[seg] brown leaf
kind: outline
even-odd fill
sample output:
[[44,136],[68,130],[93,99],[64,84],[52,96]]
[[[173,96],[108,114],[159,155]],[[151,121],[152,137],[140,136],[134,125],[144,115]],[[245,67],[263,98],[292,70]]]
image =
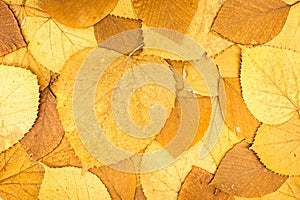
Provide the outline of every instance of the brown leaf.
[[177,0],[173,1],[169,0],[164,1],[154,0],[132,0],[133,6],[139,18],[143,20],[148,27],[161,27],[170,29],[178,31],[183,33],[186,32],[196,12],[198,5],[198,0]]
[[45,171],[42,165],[36,162],[31,162],[30,158],[20,143],[18,143],[8,150],[0,154],[0,197],[4,199],[31,199],[33,200],[38,199],[39,192],[44,174]]
[[281,0],[254,0],[250,1],[232,0],[227,0],[224,5],[220,9],[216,18],[211,28],[211,30],[216,32],[220,34],[231,41],[238,43],[245,44],[260,44],[265,43],[269,41],[275,37],[282,29],[284,25],[291,7]]
[[71,27],[82,28],[91,26],[95,24],[102,19],[113,10],[119,0],[112,0],[108,1],[104,0],[101,1],[97,0],[83,0],[79,1],[75,0],[66,0],[62,1],[54,0],[39,0],[39,6],[52,17],[59,22],[67,26]]
[[6,4],[4,2],[0,1],[0,50],[0,56],[4,55],[22,47],[25,47],[26,45],[20,30],[18,26],[18,23],[13,14]]
[[42,91],[41,96],[38,117],[33,127],[32,128],[21,141],[24,148],[30,156],[32,160],[37,160],[46,155],[52,151],[57,147],[61,140],[64,134],[64,131],[61,124],[56,107],[56,101],[51,89],[48,87]]
[[277,190],[285,181],[288,177],[283,176],[276,174],[269,170],[264,167],[257,157],[253,151],[249,150],[249,144],[246,142],[242,142],[238,144],[226,154],[219,166],[214,178],[211,184],[217,188],[227,193],[234,195],[246,197],[257,197],[271,193]]
[[226,125],[240,137],[245,138],[248,142],[252,142],[254,136],[257,129],[261,123],[251,114],[246,105],[242,97],[240,82],[240,78],[225,78],[220,80],[219,85],[219,90],[222,113],[224,113],[225,121]]
[[210,173],[200,168],[193,166],[191,171],[190,171],[181,187],[178,197],[179,200],[204,199],[211,200],[215,199],[216,200],[222,199],[223,200],[233,200],[233,197],[217,189],[210,185],[209,184],[212,178],[213,178],[213,174]]
[[71,166],[82,167],[82,165],[79,159],[76,155],[74,150],[72,148],[68,140],[64,137],[61,141],[61,143],[50,153],[44,157],[43,157],[41,161],[45,164],[50,167],[64,167]]
[[[99,46],[110,49],[114,50],[123,54],[129,53],[133,51],[142,45],[143,38],[142,35],[142,30],[140,29],[142,26],[141,20],[132,19],[120,17],[118,17],[111,15],[107,15],[104,19],[97,23],[94,27],[95,36]],[[123,32],[123,31],[127,31],[126,34],[122,34],[119,36],[117,35]],[[110,39],[110,37],[114,37]]]
[[136,188],[134,200],[147,200],[147,199],[143,191],[143,189],[141,185]]
[[122,172],[111,168],[108,166],[103,166],[103,167],[90,169],[90,171],[98,176],[105,185],[107,187],[108,191],[113,199],[134,199],[136,187],[136,175],[134,174]]

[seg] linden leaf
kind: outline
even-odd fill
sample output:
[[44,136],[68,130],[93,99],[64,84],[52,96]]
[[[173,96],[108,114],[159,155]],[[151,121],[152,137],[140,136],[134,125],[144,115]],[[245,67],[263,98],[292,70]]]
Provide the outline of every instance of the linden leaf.
[[95,175],[90,172],[86,172],[82,175],[82,169],[73,167],[55,168],[51,168],[45,167],[45,173],[42,185],[40,190],[39,199],[43,200],[46,199],[55,199],[60,200],[71,199],[78,200],[82,199],[91,200],[104,199],[111,200],[110,196],[106,189],[104,184],[98,179],[96,175]]
[[237,200],[275,200],[273,199],[280,200],[296,200],[300,199],[300,180],[299,176],[294,177],[290,176],[279,189],[274,192],[270,194],[265,195],[261,197],[257,197],[249,198],[234,196],[234,199]]
[[288,178],[274,173],[266,169],[263,165],[258,159],[253,151],[249,150],[249,144],[246,142],[241,142],[228,152],[222,160],[211,184],[217,188],[227,193],[234,195],[248,197],[255,197],[260,196],[271,193],[277,190],[285,181]]
[[21,144],[18,143],[12,147],[8,150],[0,154],[0,198],[7,199],[29,199],[36,200],[38,197],[40,186],[41,186],[44,174],[44,169],[42,165],[36,162],[31,162],[30,158],[24,149],[23,149]]
[[300,36],[300,5],[298,4],[294,6],[293,6],[289,13],[288,17],[284,26],[282,30],[274,39],[267,43],[269,45],[284,48],[295,50],[299,52],[300,52],[300,42],[299,44]]
[[93,168],[89,170],[91,172],[98,176],[100,179],[105,185],[113,200],[117,199],[115,200],[120,199],[118,200],[125,199],[134,199],[136,188],[136,178],[137,180],[136,174],[123,172],[113,169],[108,166],[102,166],[104,167],[97,168]]
[[300,168],[299,170],[300,160],[299,158],[300,154],[300,121],[299,116],[295,116],[289,121],[279,125],[270,125],[264,124],[258,129],[253,146],[252,147],[257,154],[261,161],[265,164],[267,168],[278,173],[286,175],[300,175]]
[[222,112],[223,110],[226,125],[240,137],[245,138],[248,142],[252,141],[254,136],[257,129],[261,123],[257,120],[253,116],[248,109],[242,98],[242,96],[239,78],[225,78],[219,81],[219,90],[221,106]]
[[[156,140],[161,144],[165,146],[171,142],[174,138],[176,135],[181,123],[181,109],[180,104],[176,99],[175,105],[170,114],[170,115],[166,121],[166,122],[160,133],[156,136]],[[190,146],[191,147],[200,141],[203,137],[209,125],[211,117],[211,113],[212,109],[211,100],[209,97],[203,97],[199,95],[197,95],[198,104],[201,114],[199,119],[198,128],[196,135],[193,141]]]
[[52,151],[57,147],[61,140],[64,134],[64,131],[60,122],[56,108],[56,101],[54,95],[49,87],[42,91],[41,96],[38,117],[33,127],[32,128],[21,141],[24,148],[33,160],[37,160],[46,155]]
[[182,0],[169,1],[149,0],[132,0],[133,6],[139,18],[143,20],[148,27],[161,27],[165,28],[170,29],[184,33],[186,32],[194,16],[198,6],[198,0],[186,0],[182,1]]
[[281,0],[256,0],[250,1],[231,0],[227,0],[224,5],[220,9],[216,18],[211,28],[211,30],[216,32],[220,34],[224,37],[231,41],[238,43],[245,44],[260,44],[265,43],[269,41],[275,37],[282,29],[284,25],[291,7]]
[[98,46],[95,39],[93,27],[85,29],[78,29],[67,27],[61,24],[50,18],[38,15],[34,17],[25,17],[24,25],[21,27],[26,41],[28,44],[28,48],[31,53],[36,60],[45,67],[55,72],[59,73],[61,69],[70,56],[79,51],[87,47],[93,47]]
[[2,57],[0,57],[0,63],[1,63],[5,65],[17,66],[28,69],[29,70],[33,73],[37,75],[39,86],[40,84],[40,91],[41,91],[47,87],[51,81],[50,79],[51,79],[52,72],[42,66],[36,61],[28,50],[27,48],[21,48],[17,50]]
[[[94,30],[96,39],[99,45],[102,47],[114,50],[123,54],[127,54],[133,51],[142,45],[143,38],[142,35],[142,30],[140,29],[142,26],[141,20],[130,19],[121,17],[116,17],[112,15],[108,15],[98,23],[94,25]],[[109,38],[122,32],[127,30],[127,34],[123,37],[115,37],[115,39],[111,39],[104,41]],[[106,29],[106,31],[102,31]],[[109,29],[106,28],[109,27]]]
[[0,56],[2,56],[15,50],[26,46],[26,44],[20,31],[20,29],[16,20],[13,14],[6,4],[4,2],[0,1],[0,19],[1,17],[0,24]]
[[75,0],[67,0],[63,1],[53,0],[40,0],[38,5],[53,18],[57,21],[67,26],[72,27],[82,28],[91,26],[95,24],[102,19],[111,12],[116,5],[118,0],[103,1],[95,0],[83,0],[79,1]]
[[178,200],[205,199],[214,200],[220,200],[218,199],[227,200],[233,200],[233,197],[224,192],[220,191],[209,184],[212,178],[213,178],[213,174],[211,174],[208,172],[200,168],[193,166],[192,169],[186,177],[182,185],[178,196]]
[[75,152],[70,145],[69,141],[64,137],[61,141],[61,143],[50,153],[44,157],[43,157],[41,161],[49,167],[64,167],[71,166],[82,167],[82,165],[79,159],[75,154]]
[[239,46],[237,45],[232,45],[219,54],[213,59],[215,64],[217,65],[220,73],[222,77],[239,77],[240,72],[241,60],[240,55],[241,57],[241,50]]
[[[211,157],[207,155],[204,159],[199,159],[199,148],[203,147],[203,143],[199,142],[192,147],[186,152],[178,159],[168,166],[159,170],[148,173],[143,173],[139,175],[143,189],[145,195],[147,199],[157,199],[158,197],[161,199],[177,199],[179,193],[182,185],[186,177],[191,170],[193,165],[194,166],[200,167],[211,173],[215,171],[216,167]],[[162,147],[158,142],[154,142],[146,148],[146,152],[150,152],[154,150],[161,149]],[[143,159],[141,163],[143,166]]]
[[14,144],[23,137],[26,132],[31,128],[34,122],[37,117],[39,100],[39,89],[36,76],[32,74],[29,70],[18,68],[12,66],[0,65],[0,131],[0,151],[7,149]]
[[259,120],[268,124],[279,124],[287,121],[296,114],[300,107],[300,95],[299,91],[300,79],[297,77],[300,73],[300,54],[289,50],[273,48],[272,47],[263,46],[261,47],[249,48],[242,49],[241,85],[243,97],[247,106],[252,114]]

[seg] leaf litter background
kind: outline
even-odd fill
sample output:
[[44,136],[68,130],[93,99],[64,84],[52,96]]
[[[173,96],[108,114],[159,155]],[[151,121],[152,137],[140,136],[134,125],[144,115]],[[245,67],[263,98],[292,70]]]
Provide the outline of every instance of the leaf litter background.
[[[237,0],[163,0],[66,1],[44,0],[1,0],[0,5],[0,112],[0,199],[217,199],[254,200],[300,199],[300,91],[300,1],[264,0],[241,1]],[[106,39],[123,31],[143,27],[162,27],[178,31],[192,38],[200,44],[208,54],[198,57],[212,60],[218,68],[221,77],[215,89],[216,94],[209,94],[203,79],[187,61],[175,55],[159,50],[140,49],[132,55],[126,48],[114,49],[125,54],[108,68],[98,85],[96,111],[98,122],[108,138],[120,148],[138,153],[151,151],[162,148],[172,140],[180,124],[180,106],[175,95],[160,86],[148,85],[136,90],[130,100],[130,110],[133,120],[141,126],[149,123],[148,109],[155,104],[162,104],[168,114],[164,127],[155,137],[144,139],[131,138],[118,128],[113,119],[110,102],[112,90],[124,73],[140,64],[152,62],[164,64],[170,69],[175,70],[184,76],[192,87],[192,91],[185,91],[187,95],[192,93],[196,94],[201,112],[197,134],[192,144],[182,157],[168,167],[150,173],[136,174],[117,171],[99,162],[84,148],[74,127],[71,110],[73,84],[78,69],[89,53]],[[216,144],[205,158],[199,159],[199,150],[210,133],[209,124],[212,113],[211,99],[220,103],[223,119],[218,121],[224,125]],[[142,31],[136,31],[134,35],[117,42],[139,48],[144,39]],[[177,88],[182,89],[178,81]]]

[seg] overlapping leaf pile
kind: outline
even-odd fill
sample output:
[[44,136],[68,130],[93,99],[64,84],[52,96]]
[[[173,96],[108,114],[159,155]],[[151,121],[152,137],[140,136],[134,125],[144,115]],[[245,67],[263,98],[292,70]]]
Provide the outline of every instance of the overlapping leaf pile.
[[[294,200],[300,199],[300,5],[296,0],[253,0],[249,1],[231,0],[164,0],[75,1],[33,0],[0,0],[0,195],[1,199],[176,199]],[[146,126],[151,120],[148,113],[150,107],[156,104],[163,105],[167,117],[161,130],[154,136],[142,139],[132,137],[118,127],[114,120],[111,98],[114,88],[123,75],[142,64],[155,63],[166,65],[165,71],[176,72],[187,80],[192,89],[186,91],[179,79],[175,79],[177,92],[187,98],[192,95],[196,96],[201,115],[193,142],[182,156],[167,167],[148,173],[128,173],[115,170],[98,161],[84,146],[75,126],[72,110],[72,93],[79,68],[88,55],[100,44],[101,48],[109,48],[101,42],[124,31],[143,27],[160,27],[175,30],[190,37],[202,46],[207,53],[199,56],[209,71],[216,65],[220,76],[218,83],[208,90],[203,78],[187,59],[159,50],[142,48],[144,37],[142,30],[117,41],[122,44],[111,50],[123,53],[104,73],[97,86],[95,109],[98,123],[108,139],[119,148],[136,153],[150,152],[163,148],[173,140],[180,126],[182,115],[177,95],[158,85],[145,85],[134,92],[129,102],[129,110],[132,118],[139,126]],[[211,119],[223,127],[214,146],[204,158],[199,156],[200,150],[206,147],[207,138],[215,134]],[[212,110],[215,105],[220,109]]]

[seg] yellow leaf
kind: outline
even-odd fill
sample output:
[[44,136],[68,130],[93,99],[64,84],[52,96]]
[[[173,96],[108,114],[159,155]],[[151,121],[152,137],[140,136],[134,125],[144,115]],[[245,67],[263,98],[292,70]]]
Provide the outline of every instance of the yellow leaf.
[[132,2],[131,0],[118,0],[118,2],[116,6],[110,14],[121,17],[124,17],[134,19],[138,19],[138,17],[133,7]]
[[0,65],[0,77],[2,77],[0,80],[0,151],[7,149],[14,144],[23,137],[26,132],[31,128],[34,122],[37,117],[39,101],[39,87],[37,83],[37,77],[28,70],[11,66]]
[[55,72],[59,73],[61,69],[70,56],[79,51],[87,47],[96,47],[97,43],[95,39],[93,27],[85,29],[78,29],[67,27],[61,24],[50,18],[44,17],[39,15],[33,17],[29,16],[24,18],[25,19],[24,24],[21,28],[24,35],[25,39],[28,44],[28,48],[31,53],[36,60],[45,67]]
[[31,162],[30,158],[20,143],[18,143],[12,147],[8,150],[0,154],[0,198],[7,199],[22,199],[35,200],[38,198],[39,192],[41,186],[45,171],[42,165],[36,162]]
[[[196,166],[206,170],[211,173],[214,173],[216,167],[212,159],[209,155],[202,159],[199,159],[199,149],[203,147],[203,145],[200,141],[199,143],[192,147],[173,163],[170,165],[162,169],[153,172],[140,174],[141,181],[144,193],[147,199],[157,199],[158,197],[161,199],[177,199],[178,193],[180,190],[181,186],[189,172],[192,170],[192,166]],[[146,153],[147,152],[163,148],[158,142],[154,142],[146,149]],[[143,166],[143,159],[141,163]]]
[[235,0],[227,0],[218,13],[212,26],[211,30],[217,32],[231,41],[238,43],[245,44],[260,44],[265,43],[269,41],[275,37],[282,29],[284,25],[291,7],[281,0],[252,0],[251,2]]
[[217,65],[220,73],[223,78],[228,77],[239,77],[240,72],[241,58],[241,50],[239,46],[237,45],[232,45],[220,53],[213,59],[215,64]]
[[242,53],[241,84],[243,97],[247,106],[252,114],[259,120],[268,124],[279,124],[285,122],[294,116],[300,108],[299,104],[300,96],[299,90],[300,80],[298,76],[300,73],[300,54],[289,50],[273,48],[272,47],[262,46],[263,47],[247,48],[243,48]]
[[191,22],[197,9],[198,5],[198,0],[186,0],[182,1],[182,0],[169,1],[149,0],[132,0],[133,6],[139,18],[143,20],[148,27],[161,27],[174,30],[180,32],[185,33]]
[[274,39],[267,43],[268,45],[295,50],[299,52],[300,52],[300,42],[299,44],[300,36],[300,5],[298,4],[291,8],[287,19],[285,24],[282,30]]
[[295,116],[290,120],[282,124],[276,126],[272,125],[263,124],[258,130],[252,147],[266,167],[278,173],[286,175],[300,175],[300,167],[299,169],[300,161],[299,157],[300,155],[300,121],[299,116]]
[[106,189],[104,184],[97,178],[98,177],[90,172],[82,173],[82,169],[73,167],[55,168],[51,168],[45,167],[45,173],[42,185],[40,191],[39,195],[39,199],[43,200],[46,199],[51,199],[64,200],[66,199],[79,200],[83,199],[88,200],[97,200],[101,199],[106,200],[111,200],[110,196]]
[[83,0],[79,1],[75,0],[62,1],[52,0],[40,0],[38,5],[47,13],[56,20],[61,23],[67,26],[72,27],[82,28],[91,26],[95,24],[102,19],[111,12],[116,5],[118,0],[103,1],[95,0]]

